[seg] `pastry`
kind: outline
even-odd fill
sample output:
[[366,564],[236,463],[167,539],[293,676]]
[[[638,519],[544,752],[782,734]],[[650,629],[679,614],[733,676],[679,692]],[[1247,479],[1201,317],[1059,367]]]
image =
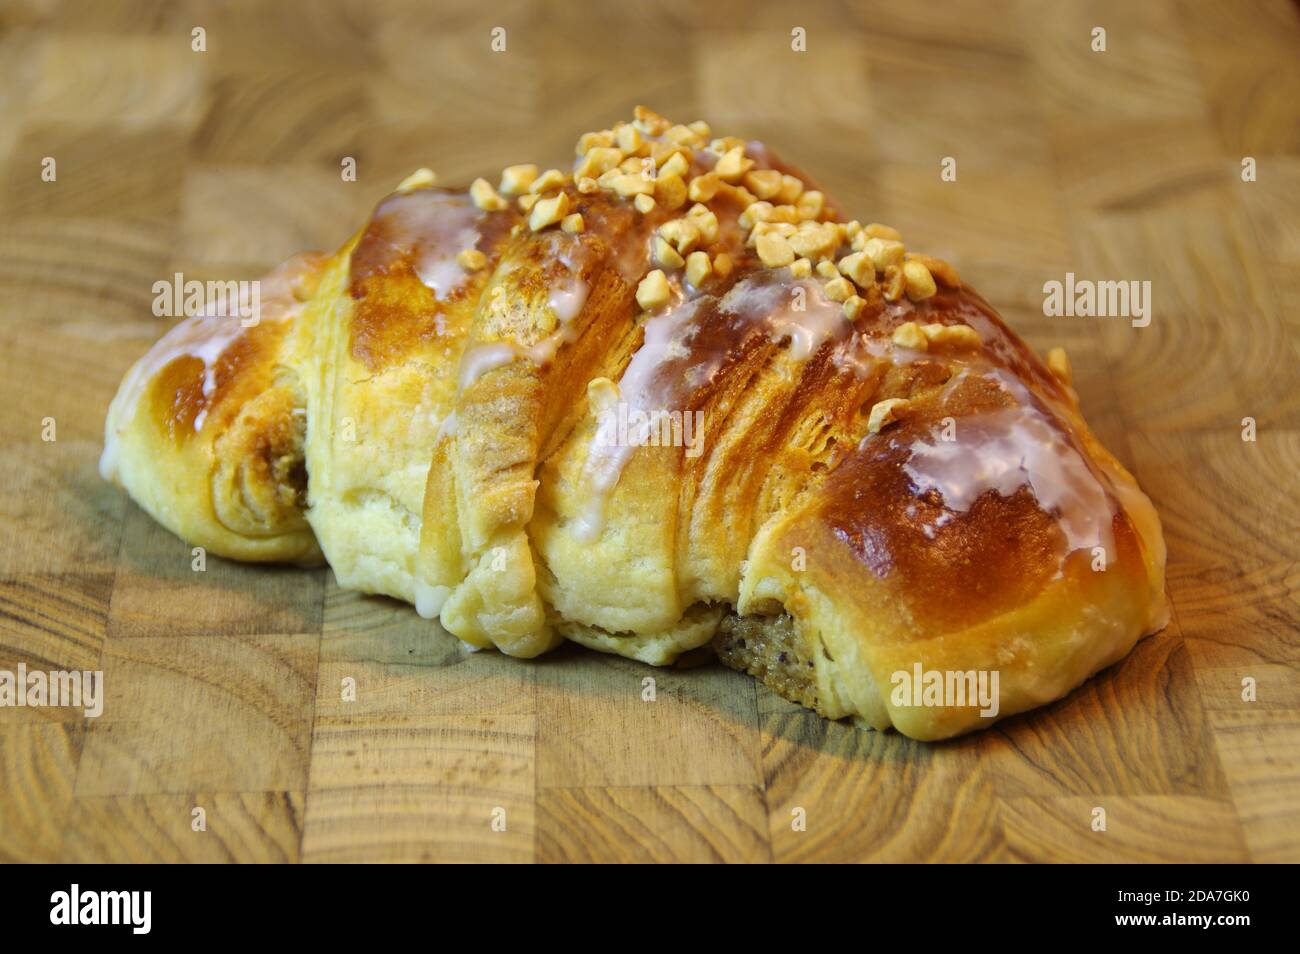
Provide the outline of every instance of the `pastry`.
[[1163,535],[1151,502],[1085,425],[1063,351],[1040,360],[946,262],[910,250],[892,227],[849,221],[812,181],[760,145],[637,110],[633,121],[581,136],[571,170],[513,166],[464,190],[442,189],[427,169],[410,176],[335,255],[300,255],[261,281],[258,312],[183,319],[130,370],[109,410],[102,470],[160,522],[192,544],[240,561],[329,562],[341,585],[408,601],[468,645],[531,658],[566,640],[662,666],[703,647],[823,716],[933,740],[1058,699],[1165,622]]

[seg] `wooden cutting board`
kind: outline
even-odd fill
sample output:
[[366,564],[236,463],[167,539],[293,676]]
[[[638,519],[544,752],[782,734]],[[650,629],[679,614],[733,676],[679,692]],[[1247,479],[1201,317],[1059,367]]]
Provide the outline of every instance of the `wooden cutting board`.
[[[59,709],[0,709],[0,858],[7,860],[667,860],[1300,861],[1300,548],[1298,334],[1300,322],[1300,16],[1288,2],[802,4],[794,15],[748,3],[526,4],[331,2],[139,3],[6,3],[0,18],[0,668],[103,670],[107,703],[97,720]],[[669,115],[762,139],[816,176],[855,215],[896,225],[912,245],[949,258],[1035,347],[1067,346],[1090,422],[1153,497],[1166,525],[1174,618],[1168,628],[1062,702],[946,745],[832,725],[717,666],[667,671],[572,649],[529,664],[490,653],[469,655],[402,604],[339,591],[328,571],[242,567],[214,559],[195,573],[189,549],[96,476],[104,410],[124,370],[167,325],[151,315],[152,283],[171,278],[252,278],[299,248],[337,246],[384,193],[419,164],[459,182],[519,160],[563,164],[578,132],[607,125],[642,101]],[[1081,277],[1152,282],[1152,323],[1043,315],[1044,282]],[[506,51],[491,52],[492,28],[505,27]],[[1091,49],[1093,27],[1106,29],[1106,52]],[[1242,181],[1242,158],[1254,158],[1257,181]],[[339,175],[345,157],[356,159],[357,182]],[[940,178],[944,157],[956,159],[956,181]],[[57,180],[41,181],[44,158],[56,160]]]

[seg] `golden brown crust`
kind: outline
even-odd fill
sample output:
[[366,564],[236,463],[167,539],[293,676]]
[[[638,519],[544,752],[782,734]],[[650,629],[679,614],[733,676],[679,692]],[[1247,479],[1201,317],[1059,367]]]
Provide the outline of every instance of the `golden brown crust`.
[[188,541],[220,554],[247,560],[319,563],[322,555],[304,516],[305,490],[303,395],[295,375],[286,372],[298,315],[325,267],[325,256],[304,253],[264,278],[258,316],[195,316],[182,320],[131,369],[114,401],[106,425],[106,450],[100,467],[106,477],[123,484],[154,517]]
[[[484,255],[483,270],[500,257],[510,230],[520,218],[510,209],[490,213],[474,207],[467,194],[441,189],[422,189],[391,195],[379,204],[356,244],[349,261],[348,293],[355,302],[349,330],[351,356],[373,373],[406,360],[415,349],[433,339],[458,340],[464,333],[463,324],[473,312],[465,304],[478,295],[479,286],[472,282],[453,282],[442,296],[418,274],[423,263],[433,271],[455,272],[452,264],[457,254],[471,247]],[[440,225],[443,219],[452,219],[457,226],[449,228]],[[448,323],[460,318],[462,327]]]
[[149,414],[125,413],[136,385],[125,383],[109,425],[127,433],[122,482],[173,530],[236,557],[305,559],[322,546],[342,584],[408,599],[467,643],[531,657],[565,638],[660,665],[717,639],[720,656],[823,714],[933,739],[989,724],[972,705],[910,706],[890,695],[890,678],[916,665],[948,671],[996,670],[1002,675],[1001,716],[1056,698],[1162,624],[1164,554],[1157,517],[1132,479],[1092,436],[1079,412],[1063,353],[1045,366],[945,261],[909,250],[892,227],[848,221],[812,181],[759,146],[638,110],[634,121],[582,137],[572,174],[517,165],[462,192],[439,189],[427,169],[410,177],[342,251],[301,268],[280,320],[142,367]]

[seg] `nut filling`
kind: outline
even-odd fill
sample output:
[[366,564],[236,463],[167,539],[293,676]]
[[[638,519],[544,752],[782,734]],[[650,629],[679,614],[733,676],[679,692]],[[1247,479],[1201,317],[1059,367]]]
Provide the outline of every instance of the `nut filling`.
[[796,621],[788,614],[769,616],[740,616],[732,614],[724,617],[713,641],[713,647],[719,660],[727,666],[750,674],[784,697],[815,710],[819,708],[812,659],[807,652]]

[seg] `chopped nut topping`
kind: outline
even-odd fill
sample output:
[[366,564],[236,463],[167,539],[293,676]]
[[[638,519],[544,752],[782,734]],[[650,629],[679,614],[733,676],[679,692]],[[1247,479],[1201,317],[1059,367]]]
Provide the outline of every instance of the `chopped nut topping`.
[[731,185],[725,182],[720,182],[718,187],[717,194],[727,199],[734,205],[742,210],[753,204],[757,199],[750,191],[742,186]]
[[701,142],[701,138],[694,130],[687,126],[678,124],[671,127],[664,132],[664,138],[672,142],[684,145],[691,146],[697,145]]
[[938,323],[930,323],[922,326],[922,330],[930,344],[935,346],[968,349],[978,348],[981,344],[981,339],[975,329],[965,324],[945,325]]
[[801,194],[796,204],[799,216],[802,220],[813,220],[819,218],[824,209],[824,195],[820,191],[812,190]]
[[688,162],[692,160],[693,154],[688,147],[661,139],[650,142],[649,157],[655,167],[661,167],[669,161],[673,155],[682,155]]
[[855,294],[855,290],[850,282],[842,277],[836,277],[826,283],[823,290],[828,299],[838,302],[843,302]]
[[656,262],[665,268],[681,268],[685,263],[684,259],[662,235],[656,235],[654,242],[654,257]]
[[603,376],[592,379],[587,386],[587,396],[589,405],[597,414],[615,407],[621,398],[621,393],[617,384],[609,378]]
[[570,203],[566,193],[561,192],[551,197],[539,199],[534,205],[529,215],[529,226],[532,231],[536,232],[561,221],[570,212]]
[[698,288],[712,275],[712,267],[707,253],[700,251],[694,251],[686,258],[686,276],[688,281],[693,287]]
[[767,217],[773,210],[772,204],[765,201],[756,201],[743,210],[738,219],[738,223],[742,228],[753,229],[756,224],[768,221]]
[[577,155],[582,156],[594,148],[607,148],[614,145],[614,137],[612,132],[607,130],[599,132],[591,132],[583,134],[579,139],[576,150]]
[[695,248],[701,237],[699,227],[696,220],[699,216],[688,216],[668,221],[658,228],[659,234],[675,247],[679,253],[686,254]]
[[398,186],[396,192],[405,193],[433,186],[437,180],[436,174],[430,169],[426,167],[421,167],[405,178]]
[[962,287],[961,280],[953,267],[945,260],[927,255],[909,253],[907,257],[923,264],[939,282],[947,287],[958,289]]
[[[605,190],[628,200],[644,216],[658,210],[679,215],[660,224],[653,242],[653,257],[660,270],[685,269],[684,281],[693,284],[730,276],[736,264],[724,253],[708,258],[721,232],[715,200],[729,204],[742,231],[740,241],[767,267],[790,267],[792,277],[800,281],[817,274],[824,282],[824,292],[842,305],[846,318],[853,320],[880,297],[896,302],[905,294],[916,302],[936,294],[939,286],[961,287],[955,270],[943,260],[905,251],[899,231],[879,223],[834,222],[825,196],[794,175],[763,167],[746,154],[747,142],[735,136],[714,137],[707,123],[676,124],[644,107],[636,107],[633,122],[618,122],[610,129],[589,133],[579,139],[573,177],[577,193],[586,196]],[[554,201],[544,204],[536,197],[559,190],[570,180],[555,169],[537,176],[536,166],[516,166],[503,170],[501,192],[508,195],[527,190],[520,203],[534,229],[559,222],[566,231],[585,228],[582,217]],[[979,337],[968,326],[932,327],[933,342],[917,327],[919,346],[977,346]],[[696,176],[697,149],[713,155],[713,170]],[[494,206],[499,198],[489,189],[478,188],[476,198]],[[678,211],[695,203],[683,216]]]
[[688,192],[687,186],[679,175],[661,176],[655,182],[655,201],[671,212],[679,208],[687,201]]
[[893,343],[901,347],[919,351],[928,351],[929,339],[919,325],[913,321],[908,321],[898,326],[894,331],[892,337]]
[[758,222],[752,227],[746,245],[753,247],[761,236],[769,234],[775,234],[788,239],[794,235],[796,230],[794,226],[787,223]]
[[671,295],[670,287],[662,270],[656,269],[646,275],[639,284],[636,294],[637,301],[643,310],[650,311],[657,309],[667,303]]
[[549,169],[534,180],[528,187],[528,191],[534,194],[542,195],[560,188],[565,184],[566,177],[559,169]]
[[607,147],[594,147],[587,151],[577,166],[574,173],[576,178],[597,178],[602,174],[618,167],[623,160],[624,155],[620,149]]
[[840,243],[839,229],[833,224],[825,223],[804,222],[790,239],[792,246],[799,255],[815,259],[828,258],[833,255]]
[[712,200],[717,192],[720,180],[715,172],[710,172],[694,177],[689,184],[689,199],[694,202],[706,202]]
[[499,195],[485,179],[479,178],[473,181],[470,188],[470,195],[472,200],[477,207],[486,211],[503,211],[507,206],[506,200]]
[[876,268],[874,262],[865,252],[856,252],[839,259],[838,266],[839,271],[861,288],[868,288],[875,282]]
[[906,413],[910,407],[910,403],[907,399],[899,398],[891,398],[874,403],[869,415],[868,426],[869,433],[876,434],[885,427],[901,419],[902,415]]
[[897,301],[901,298],[906,288],[906,279],[900,266],[896,265],[889,265],[884,269],[883,294],[885,299],[892,302]]
[[[939,286],[960,288],[960,280],[949,264],[929,256],[907,253],[898,230],[878,223],[833,223],[826,197],[794,175],[762,167],[746,154],[747,142],[735,136],[714,137],[707,123],[676,124],[640,105],[631,123],[618,122],[610,129],[586,134],[579,140],[573,181],[579,194],[592,195],[604,189],[628,200],[644,215],[658,208],[672,214],[694,202],[690,212],[660,224],[653,244],[654,260],[662,269],[685,268],[688,283],[708,282],[710,276],[727,277],[735,265],[725,253],[710,259],[706,253],[717,241],[721,232],[715,198],[735,208],[744,243],[766,267],[790,267],[792,276],[801,280],[817,274],[824,280],[826,293],[843,304],[844,315],[852,320],[877,298],[922,300],[936,294]],[[535,167],[522,166],[503,171],[501,191],[509,195],[526,186],[534,196],[562,187],[567,179],[554,169],[537,177]],[[971,346],[979,343],[973,329],[952,326],[937,333],[934,345]],[[520,203],[530,215],[529,224],[548,219],[557,211],[534,200]],[[693,176],[698,149],[716,156],[712,171]],[[579,228],[580,216],[570,216],[565,208],[562,228]],[[490,188],[483,194],[488,204],[494,204]],[[929,342],[918,328],[919,339]]]
[[861,252],[869,258],[879,272],[891,266],[898,265],[903,260],[904,250],[902,243],[896,241],[878,238],[869,238],[864,241]]
[[778,170],[752,170],[742,178],[746,187],[762,201],[776,196],[782,188],[782,175]]
[[476,271],[483,268],[487,263],[487,256],[482,252],[473,248],[466,248],[457,255],[456,260],[460,266],[468,271]]
[[[767,215],[767,221],[791,224],[800,224],[801,222],[797,207],[789,205],[779,205],[773,207]],[[810,228],[817,223],[808,223]]]
[[781,175],[782,185],[776,197],[781,204],[795,204],[804,190],[804,183],[798,178],[791,175]]
[[619,127],[616,133],[616,138],[619,148],[628,154],[638,154],[644,145],[644,140],[640,131],[633,125],[624,125]]
[[1072,386],[1073,380],[1072,367],[1064,347],[1057,346],[1052,348],[1047,355],[1047,366],[1052,373],[1059,381],[1067,386]]
[[788,241],[778,233],[770,232],[760,236],[756,243],[757,252],[760,259],[766,267],[773,268],[785,267],[795,260],[795,254]]
[[671,124],[663,117],[644,106],[639,105],[634,108],[634,117],[636,125],[644,132],[656,136],[662,135]]
[[919,261],[912,260],[903,262],[902,268],[906,284],[906,294],[911,301],[918,301],[926,299],[936,294],[937,287],[929,270]]
[[[796,224],[798,217],[791,218],[785,210],[790,205],[773,205],[768,201],[760,199],[742,213],[737,221],[746,229],[751,229],[762,222],[771,224],[792,225]],[[793,234],[794,229],[788,229],[789,233]]]
[[745,157],[743,145],[738,145],[725,152],[718,161],[714,170],[718,177],[724,181],[733,184],[739,181],[746,172],[754,165],[753,161]]
[[564,217],[561,222],[561,229],[567,233],[580,233],[585,231],[585,222],[581,213],[572,213]]
[[538,175],[538,167],[533,164],[521,164],[507,167],[503,170],[499,190],[503,194],[512,196],[521,194],[527,191],[529,186],[535,181]]
[[520,209],[525,212],[529,212],[533,207],[540,197],[534,194],[526,193],[517,198],[517,203]]
[[899,242],[903,241],[901,233],[891,227],[877,223],[870,223],[862,229],[868,238],[879,238]]
[[624,198],[642,194],[652,195],[654,191],[654,180],[640,173],[626,173],[615,176],[611,184],[614,191]]
[[[814,235],[819,233],[815,222],[800,222],[800,211],[792,205],[769,205],[764,201],[758,201],[749,207],[768,207],[762,214],[762,222],[778,222],[782,225],[800,225],[800,231]],[[839,233],[833,233],[833,225],[831,233],[821,233],[829,240],[839,240]]]
[[690,165],[687,159],[679,152],[674,152],[659,168],[658,177],[662,178],[675,176],[684,177],[689,171]]

